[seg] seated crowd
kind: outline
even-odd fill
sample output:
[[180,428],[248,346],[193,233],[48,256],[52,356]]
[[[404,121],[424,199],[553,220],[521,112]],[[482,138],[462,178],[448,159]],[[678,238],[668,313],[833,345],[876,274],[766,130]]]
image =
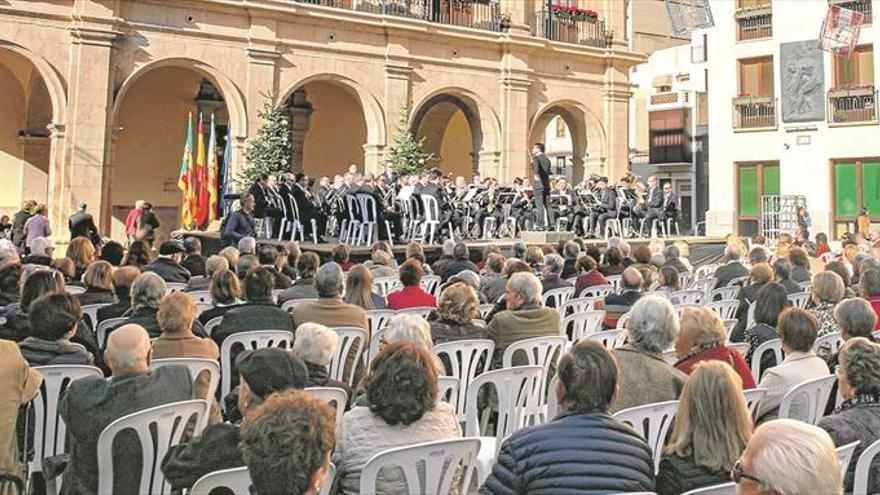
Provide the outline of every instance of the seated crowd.
[[[501,442],[482,444],[473,474],[452,466],[450,493],[521,494],[652,492],[671,495],[722,483],[737,483],[737,493],[852,493],[858,456],[880,438],[880,345],[872,334],[880,325],[880,265],[871,247],[845,241],[840,259],[815,259],[815,245],[798,246],[783,237],[773,251],[755,238],[749,251],[739,238],[730,236],[720,263],[691,267],[685,246],[655,240],[635,249],[614,237],[600,249],[578,239],[544,247],[515,242],[510,257],[493,245],[479,253],[460,242],[446,241],[439,259],[428,264],[421,244],[411,243],[401,264],[387,243],[373,244],[368,262],[354,263],[347,245],[337,245],[326,260],[292,242],[275,248],[246,237],[215,255],[204,256],[197,238],[162,242],[156,253],[141,240],[125,248],[113,241],[97,248],[86,238],[76,237],[59,259],[49,238],[35,238],[27,257],[0,243],[0,388],[6,391],[0,412],[0,476],[41,489],[60,479],[60,493],[96,493],[103,476],[100,458],[113,456],[113,493],[137,493],[144,461],[138,438],[121,434],[109,453],[98,451],[102,432],[115,420],[158,406],[199,398],[205,420],[191,423],[157,463],[175,493],[191,488],[202,476],[223,469],[247,467],[254,494],[361,493],[362,475],[373,457],[392,448],[485,435]],[[34,414],[18,410],[39,395],[46,365],[86,365],[94,372],[65,386],[57,406],[69,434],[65,449],[45,454],[42,471],[30,469],[34,431],[22,426]],[[457,376],[463,391],[479,375],[536,363],[543,366],[532,391],[542,407],[519,406],[518,424],[508,423],[506,391],[490,387],[474,395],[445,388],[445,376]],[[668,432],[654,446],[628,418],[636,407],[673,403]],[[381,470],[369,493],[395,494],[411,492],[403,470]],[[210,361],[222,369],[222,390],[208,373],[162,363],[169,358]],[[476,343],[490,349],[463,376],[456,348]],[[834,377],[818,401],[789,393],[807,382]],[[535,338],[551,346],[546,358],[515,351]],[[859,441],[847,466],[841,469],[835,448]],[[866,490],[880,491],[879,458],[870,467]],[[275,343],[247,344],[256,331],[271,331]],[[342,391],[343,400],[330,403],[314,387]]]

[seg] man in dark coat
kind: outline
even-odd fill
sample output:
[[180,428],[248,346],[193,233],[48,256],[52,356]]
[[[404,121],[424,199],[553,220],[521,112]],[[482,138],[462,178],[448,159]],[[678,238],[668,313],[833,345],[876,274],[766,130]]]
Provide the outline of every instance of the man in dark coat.
[[595,235],[600,238],[603,234],[605,229],[605,225],[608,220],[617,217],[617,194],[613,187],[608,187],[606,178],[601,178],[597,181],[598,193],[598,208],[591,213],[591,225],[595,225]]
[[175,241],[169,241],[162,242],[159,251],[159,257],[152,263],[144,267],[142,271],[148,271],[156,273],[167,283],[179,283],[183,284],[187,283],[191,276],[190,272],[179,264],[185,251],[183,247]]
[[[111,378],[97,377],[82,378],[71,383],[59,402],[58,410],[67,427],[69,460],[64,473],[61,494],[98,493],[98,440],[101,433],[112,422],[126,415],[160,405],[193,399],[193,382],[186,368],[173,366],[150,370],[150,342],[146,330],[136,325],[125,325],[110,335],[104,357],[112,373]],[[111,453],[116,461],[113,476],[113,493],[137,493],[140,479],[142,457],[140,444],[133,436],[119,435]]]
[[740,260],[743,254],[738,246],[729,243],[725,249],[725,256],[726,264],[716,269],[714,276],[717,280],[715,288],[726,287],[731,280],[738,278],[747,276],[750,272]]
[[242,238],[249,237],[256,237],[255,222],[254,216],[255,200],[252,194],[246,194],[241,199],[241,208],[233,212],[226,221],[223,231],[222,238],[235,246]]
[[648,179],[648,190],[646,194],[644,214],[646,228],[650,229],[652,221],[656,219],[662,220],[663,216],[663,195],[658,185],[658,180],[656,176],[650,176]]
[[447,263],[442,266],[443,270],[439,273],[441,277],[441,283],[445,283],[452,277],[465,270],[469,270],[479,274],[479,269],[469,258],[470,254],[467,245],[463,242],[457,242],[453,248],[453,260]]
[[276,306],[272,297],[272,291],[275,286],[274,276],[268,268],[261,266],[248,273],[244,280],[244,291],[247,302],[226,312],[221,324],[212,333],[211,338],[217,343],[218,347],[222,347],[222,343],[225,338],[236,333],[255,330],[294,330],[293,321],[290,314]]
[[614,357],[600,343],[583,339],[560,359],[558,370],[559,388],[550,391],[550,400],[558,400],[559,415],[545,424],[518,430],[503,442],[492,471],[479,491],[484,495],[501,495],[524,493],[535,495],[547,495],[570,492],[597,493],[654,492],[654,466],[651,448],[635,430],[612,417],[608,412],[617,388],[618,370]]
[[78,206],[78,211],[69,217],[69,229],[71,233],[71,239],[78,237],[85,237],[89,239],[96,245],[100,243],[100,239],[97,228],[95,225],[92,215],[86,212],[87,204],[81,201]]
[[188,270],[192,277],[200,276],[204,276],[206,270],[205,263],[206,259],[202,255],[202,248],[200,240],[192,236],[184,238],[183,245],[185,252],[185,257],[180,263],[181,266]]
[[550,226],[555,225],[555,216],[553,210],[549,207],[550,185],[549,178],[551,170],[551,166],[549,158],[545,154],[545,147],[543,143],[535,143],[532,149],[533,160],[532,164],[534,195],[534,202],[536,210],[535,215],[536,219],[535,223],[537,230],[543,230],[545,226],[545,212]]
[[13,243],[20,253],[24,253],[26,237],[24,234],[24,225],[30,217],[34,215],[33,211],[36,206],[36,202],[33,200],[27,200],[24,204],[22,209],[13,215],[12,240]]
[[312,219],[315,220],[316,228],[315,232],[319,243],[323,242],[323,237],[327,222],[327,216],[314,204],[314,198],[309,188],[309,177],[305,174],[301,173],[297,173],[290,182],[290,193],[299,213],[299,219],[304,228],[307,238],[311,236],[312,232]]

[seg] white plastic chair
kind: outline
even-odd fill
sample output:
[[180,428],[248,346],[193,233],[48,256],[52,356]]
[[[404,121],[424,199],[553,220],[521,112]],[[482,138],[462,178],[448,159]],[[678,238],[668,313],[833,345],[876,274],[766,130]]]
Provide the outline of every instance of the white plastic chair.
[[81,307],[82,312],[84,316],[88,316],[87,324],[89,324],[90,328],[94,329],[98,321],[97,316],[97,312],[100,308],[111,305],[111,303],[101,303],[99,304],[95,304],[85,305]]
[[65,285],[64,289],[68,294],[75,295],[81,294],[85,292],[86,288],[82,286],[72,285]]
[[335,387],[308,387],[304,390],[318,399],[328,403],[335,408],[336,424],[337,431],[340,431],[343,416],[345,412],[348,401],[348,394],[344,389]]
[[186,293],[196,304],[205,303],[211,304],[213,301],[210,291],[206,290],[200,290],[198,291],[191,291]]
[[806,292],[811,293],[812,291],[812,281],[806,281],[798,284],[801,289],[802,292]]
[[845,477],[849,464],[856,449],[860,443],[860,441],[856,441],[837,447],[836,450],[841,471],[841,476]]
[[424,218],[421,224],[423,230],[421,236],[427,245],[434,245],[434,238],[440,226],[440,213],[439,204],[436,198],[427,194],[419,194],[421,200],[424,214]]
[[559,380],[559,376],[557,373],[550,381],[547,390],[545,399],[547,404],[546,423],[551,421],[559,414],[559,407],[556,392]]
[[183,283],[176,283],[166,282],[165,287],[166,285],[166,295],[176,292],[181,292],[186,290],[187,285]]
[[485,320],[488,315],[494,307],[494,304],[481,304],[478,308],[479,315],[481,319]]
[[447,402],[455,408],[457,405],[458,392],[460,385],[460,381],[458,378],[450,376],[438,376],[437,380],[438,394],[438,401]]
[[303,303],[317,301],[317,298],[298,298],[285,301],[281,306],[281,309],[291,314],[292,314],[297,306]]
[[759,383],[764,370],[761,367],[762,356],[763,356],[765,352],[773,352],[776,359],[776,364],[781,364],[783,359],[781,340],[777,338],[766,341],[758,346],[752,356],[751,370],[755,383]]
[[[836,381],[836,376],[830,375],[824,377],[808,380],[798,384],[785,393],[780,404],[778,418],[786,418],[797,419],[815,425],[823,415],[831,391]],[[808,409],[805,417],[801,418],[792,418],[790,410],[794,400],[806,395]]]
[[612,288],[612,293],[619,293],[620,289],[620,285],[622,277],[622,275],[613,275],[604,277],[608,281]]
[[625,330],[626,328],[626,324],[629,318],[630,318],[630,314],[628,313],[624,313],[618,317],[615,327],[618,330]]
[[[561,336],[547,336],[523,339],[509,345],[502,356],[502,364],[503,368],[513,367],[513,357],[525,355],[527,359],[527,364],[541,366],[545,377],[549,377],[551,368],[555,368],[565,351],[565,347],[568,342],[566,338]],[[546,407],[546,380],[541,380],[539,394],[541,402],[536,413],[540,414],[542,423],[546,421],[547,412]]]
[[222,322],[223,316],[219,316],[211,319],[204,325],[205,333],[210,337],[214,329],[218,327]]
[[586,311],[591,311],[595,310],[595,303],[599,300],[598,298],[582,297],[575,297],[570,299],[558,308],[561,317],[570,316],[570,315]]
[[245,494],[250,492],[250,487],[252,483],[249,474],[248,467],[240,467],[215,471],[207,474],[203,476],[196,481],[188,492],[188,495],[210,495],[213,490],[221,488],[226,488],[233,493],[241,493]]
[[728,342],[733,331],[738,323],[738,319],[726,319],[722,321],[726,331],[726,337]]
[[148,493],[162,495],[170,492],[171,487],[165,480],[161,467],[161,463],[170,447],[179,443],[191,420],[194,420],[193,436],[199,435],[208,409],[208,402],[203,400],[191,400],[162,405],[124,416],[114,421],[103,430],[99,436],[97,445],[98,477],[98,493],[113,493],[113,473],[114,469],[113,442],[119,432],[134,430],[140,441],[143,460],[138,493]]
[[761,388],[755,388],[743,391],[747,405],[747,406],[752,417],[754,417],[758,407],[761,401],[765,397],[767,393],[767,389]]
[[387,468],[398,468],[403,472],[406,483],[406,493],[415,494],[448,494],[456,484],[460,493],[466,493],[480,443],[477,439],[469,438],[455,439],[421,443],[386,450],[372,456],[365,464],[360,476],[359,493],[366,494],[375,493],[377,480],[381,471]]
[[807,306],[811,299],[811,293],[807,292],[801,292],[799,293],[794,293],[787,296],[789,302],[795,307],[802,309],[806,309]]
[[696,289],[689,289],[685,290],[677,291],[668,295],[669,300],[675,305],[693,304],[702,305],[706,296],[704,291]]
[[583,298],[585,297],[595,299],[604,299],[608,295],[614,291],[614,287],[608,283],[603,285],[597,285],[588,287],[582,290],[580,294],[577,295],[578,298]]
[[[194,384],[203,372],[208,372],[208,389],[205,397],[198,397],[198,399],[204,399],[209,401],[214,398],[220,381],[221,373],[220,365],[216,360],[201,358],[166,358],[152,360],[150,364],[151,369],[156,369],[167,366],[182,366],[186,367]],[[206,414],[204,419],[206,423],[209,418]],[[207,426],[207,422],[204,426],[203,427]]]
[[880,440],[876,440],[862,451],[857,461],[854,472],[853,495],[866,495],[868,491],[869,476],[873,462],[880,451]]
[[[477,377],[467,387],[467,399],[465,419],[465,436],[470,437],[477,437],[481,443],[477,459],[477,485],[482,485],[489,473],[504,439],[515,431],[526,426],[538,423],[538,419],[532,411],[537,411],[542,400],[539,395],[540,383],[544,381],[543,370],[540,366],[519,366],[499,370],[489,371]],[[485,436],[489,410],[484,410],[482,418],[479,417],[477,397],[481,389],[490,384],[494,386],[497,396],[497,417],[494,436]]]
[[422,289],[431,294],[436,298],[439,298],[441,290],[441,277],[436,275],[424,275],[421,281]]
[[732,482],[725,483],[709,486],[688,491],[683,493],[682,495],[735,495],[736,491],[736,483]]
[[821,347],[826,344],[830,346],[832,353],[836,353],[845,343],[840,332],[832,332],[817,338],[814,342],[812,349],[816,352]]
[[684,311],[684,310],[689,308],[694,309],[702,307],[702,304],[697,304],[692,303],[688,304],[675,304],[673,305],[680,319]]
[[[603,322],[606,316],[606,311],[583,311],[581,312],[576,312],[568,316],[564,317],[561,323],[561,332],[563,336],[568,338],[570,342],[574,343],[587,336],[601,331]],[[570,324],[573,327],[569,338],[568,329]]]
[[707,306],[718,314],[722,320],[736,320],[736,313],[740,302],[732,300],[724,300],[720,301],[709,302]]
[[30,406],[34,412],[33,460],[28,463],[28,480],[35,473],[42,472],[42,460],[46,457],[57,455],[65,452],[66,442],[66,426],[64,421],[58,413],[58,405],[61,397],[71,382],[88,377],[104,377],[102,372],[98,367],[81,365],[48,365],[33,368],[44,378],[40,389],[31,402]]
[[442,360],[444,356],[449,362],[451,375],[459,380],[459,386],[456,399],[453,403],[456,407],[457,420],[461,422],[465,420],[467,393],[469,386],[476,376],[486,371],[490,366],[495,346],[493,341],[480,339],[469,339],[442,343],[435,345],[432,349],[433,354]]
[[[354,381],[355,372],[357,368],[357,364],[367,343],[367,333],[363,329],[356,327],[337,327],[331,328],[338,336],[337,346],[329,367],[329,374],[332,379],[345,382],[352,386]],[[354,358],[351,362],[350,369],[346,370],[348,356],[352,353],[354,349]]]
[[749,349],[751,345],[747,342],[726,342],[726,347],[736,350],[740,355],[745,356]]
[[621,345],[617,342],[623,342],[626,332],[625,330],[617,329],[608,330],[594,333],[585,337],[588,340],[593,340],[602,344],[606,349],[610,350]]
[[645,438],[651,448],[653,453],[655,474],[658,471],[667,432],[678,409],[678,400],[650,404],[621,410],[613,415],[614,418],[630,425]]
[[[715,302],[726,301],[737,301],[738,294],[741,288],[737,287],[721,287],[710,291],[708,301],[710,302],[715,301]],[[716,297],[719,299],[716,301]]]
[[561,287],[559,288],[550,290],[543,294],[543,302],[545,307],[559,308],[574,296],[574,287]]
[[391,277],[378,277],[373,279],[372,287],[374,292],[383,297],[387,297],[388,294],[394,290],[404,286],[397,276]]
[[715,288],[717,282],[717,278],[709,277],[695,280],[691,282],[689,289],[694,290],[699,290],[703,292],[708,296]]
[[283,330],[261,330],[257,331],[240,332],[230,335],[223,340],[220,351],[221,375],[221,398],[225,397],[231,390],[233,367],[231,353],[233,346],[240,345],[246,350],[258,349],[270,347],[282,347],[288,350],[292,349],[293,333]]
[[430,315],[435,309],[434,307],[424,306],[422,307],[413,307],[397,310],[396,314],[407,314],[419,316],[423,318],[427,319]]
[[117,318],[110,318],[102,321],[97,325],[96,332],[96,339],[100,349],[104,349],[106,345],[107,335],[108,331],[120,324],[125,322],[130,318],[126,317],[119,317]]
[[746,328],[752,328],[756,323],[755,316],[756,306],[756,302],[751,302],[748,307],[747,314],[747,321]]

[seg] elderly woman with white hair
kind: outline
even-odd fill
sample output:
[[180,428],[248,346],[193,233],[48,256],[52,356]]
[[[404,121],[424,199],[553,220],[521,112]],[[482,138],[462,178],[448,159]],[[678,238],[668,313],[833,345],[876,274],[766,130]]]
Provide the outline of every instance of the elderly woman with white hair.
[[425,349],[430,351],[433,346],[433,342],[430,327],[427,321],[422,317],[417,315],[403,314],[399,314],[390,318],[386,325],[382,341],[387,345],[395,342],[406,341],[412,342]]
[[[130,290],[131,298],[131,309],[124,314],[126,321],[110,329],[108,333],[125,324],[137,324],[144,328],[151,338],[157,338],[162,334],[157,315],[159,306],[166,293],[166,286],[164,280],[154,272],[144,272],[136,278]],[[191,323],[191,331],[196,336],[204,338],[208,335],[197,318]]]
[[372,263],[369,268],[374,278],[387,277],[392,277],[396,276],[396,271],[390,266],[392,257],[385,251],[377,248],[371,255],[371,259]]
[[345,390],[348,395],[350,405],[353,401],[353,396],[351,388],[347,383],[329,378],[329,366],[336,352],[338,341],[338,335],[327,327],[316,323],[303,323],[296,329],[292,353],[304,361],[308,369],[308,387],[333,387]]
[[670,348],[679,330],[679,320],[675,309],[667,299],[658,295],[646,295],[637,301],[630,311],[626,326],[628,333],[628,343],[612,350],[617,360],[620,370],[618,393],[616,401],[612,406],[612,412],[646,404],[679,399],[688,376],[668,364],[663,357],[663,352]]
[[544,256],[543,260],[542,275],[542,290],[544,294],[554,289],[573,287],[573,283],[562,278],[562,273],[564,269],[564,259],[560,256],[556,254],[549,254]]

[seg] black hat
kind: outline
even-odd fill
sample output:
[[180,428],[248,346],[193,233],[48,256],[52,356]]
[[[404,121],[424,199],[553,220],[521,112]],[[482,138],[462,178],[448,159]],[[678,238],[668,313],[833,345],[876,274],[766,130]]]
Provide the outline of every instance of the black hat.
[[308,386],[309,373],[305,362],[288,351],[278,348],[271,347],[254,350],[246,350],[237,355],[235,362],[235,368],[242,377],[254,394],[264,399],[273,393],[291,388],[302,389]]
[[168,240],[160,244],[159,253],[161,255],[172,255],[178,253],[185,253],[185,250],[181,244],[176,241]]

